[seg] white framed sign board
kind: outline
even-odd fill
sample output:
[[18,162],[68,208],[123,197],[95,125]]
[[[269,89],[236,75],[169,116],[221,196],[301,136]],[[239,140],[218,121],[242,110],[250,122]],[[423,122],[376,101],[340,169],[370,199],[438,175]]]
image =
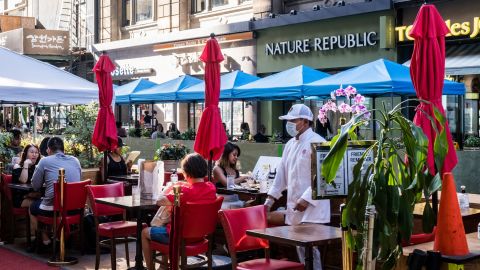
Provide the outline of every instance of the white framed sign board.
[[[360,142],[352,143],[348,145],[343,159],[339,167],[334,181],[335,185],[327,184],[321,176],[322,165],[325,158],[330,150],[330,147],[328,143],[312,143],[312,193],[313,199],[323,199],[326,197],[346,197],[348,194],[348,187],[353,179],[353,169],[366,150],[371,145],[371,141],[362,141]],[[362,174],[363,176],[369,165],[373,163],[374,156],[372,150],[365,159],[362,168]]]
[[272,171],[272,172],[276,170],[277,166],[280,162],[281,161],[281,157],[268,156],[260,156],[252,172],[252,176],[255,180],[260,181],[262,181],[267,180],[270,170]]

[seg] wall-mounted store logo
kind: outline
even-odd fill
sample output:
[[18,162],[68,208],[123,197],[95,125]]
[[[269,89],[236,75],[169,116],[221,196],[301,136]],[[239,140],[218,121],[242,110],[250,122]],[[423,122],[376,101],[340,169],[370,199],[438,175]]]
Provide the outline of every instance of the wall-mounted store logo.
[[353,34],[335,35],[322,37],[318,37],[311,39],[305,39],[286,41],[271,43],[267,43],[265,46],[265,55],[280,55],[289,54],[308,53],[312,51],[325,51],[339,49],[356,48],[374,46],[377,44],[377,32],[373,32],[351,33]]
[[[458,22],[454,22],[450,19],[446,20],[445,22],[450,31],[447,37],[452,37],[467,36],[473,39],[480,35],[480,17],[474,17],[472,21]],[[399,26],[395,28],[399,42],[409,41],[407,40],[413,41],[414,39],[409,35],[413,25],[407,26]]]
[[133,67],[127,64],[128,65],[121,66],[117,66],[115,70],[111,72],[111,74],[113,77],[124,76],[131,76],[135,74],[136,69]]

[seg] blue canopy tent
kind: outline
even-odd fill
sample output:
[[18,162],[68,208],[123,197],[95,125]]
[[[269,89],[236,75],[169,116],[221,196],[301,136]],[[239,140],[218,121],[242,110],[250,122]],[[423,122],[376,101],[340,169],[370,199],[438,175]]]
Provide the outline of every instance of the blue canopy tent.
[[[233,89],[240,86],[253,82],[261,78],[239,71],[234,71],[229,73],[228,73],[221,76],[220,97],[221,100],[226,100],[232,98]],[[177,93],[177,101],[196,101],[205,99],[205,84],[200,83],[193,86],[179,90]]]
[[177,91],[192,86],[196,84],[203,83],[203,81],[194,77],[187,75],[183,75],[179,77],[165,82],[157,85],[153,87],[140,91],[130,95],[131,101],[134,103],[142,103],[165,102],[172,102],[176,101],[177,97]]
[[141,78],[126,84],[125,85],[117,86],[114,85],[115,101],[116,104],[126,104],[130,103],[130,95],[139,91],[150,88],[157,85],[157,84],[146,79]]
[[233,89],[233,99],[239,99],[246,100],[244,99],[259,100],[293,100],[302,98],[305,85],[314,81],[330,76],[329,74],[319,71],[303,65],[301,65],[272,75],[271,75],[253,82]]
[[[316,96],[329,96],[331,91],[338,89],[340,85],[346,86],[351,85],[355,87],[362,95],[372,96],[389,95],[403,95],[407,96],[416,94],[410,75],[410,69],[400,64],[384,59],[380,59],[375,61],[353,68],[347,70],[331,76],[311,83],[306,85],[304,94],[309,97]],[[445,81],[443,92],[444,95],[464,95],[465,91],[465,87],[463,83],[458,83],[446,80]]]

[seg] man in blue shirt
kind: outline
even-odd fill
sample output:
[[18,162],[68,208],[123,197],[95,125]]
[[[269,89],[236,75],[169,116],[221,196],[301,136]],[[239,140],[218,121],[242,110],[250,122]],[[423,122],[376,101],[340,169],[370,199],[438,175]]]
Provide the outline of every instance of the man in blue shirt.
[[[69,155],[64,154],[64,144],[62,139],[57,137],[53,137],[49,139],[47,146],[47,152],[49,156],[42,159],[40,161],[36,167],[31,180],[33,189],[36,191],[40,191],[43,186],[45,187],[45,193],[42,199],[33,202],[30,207],[30,213],[31,219],[36,228],[36,220],[35,216],[53,216],[54,188],[54,184],[58,179],[58,173],[60,168],[65,169],[65,178],[66,182],[77,182],[81,181],[81,165],[77,158]],[[50,240],[45,231],[42,235],[43,244],[46,245],[50,244]]]

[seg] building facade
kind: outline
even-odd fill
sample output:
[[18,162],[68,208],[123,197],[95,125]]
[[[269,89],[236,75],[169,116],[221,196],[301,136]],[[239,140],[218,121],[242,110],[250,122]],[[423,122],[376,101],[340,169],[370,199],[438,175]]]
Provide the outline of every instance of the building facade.
[[[220,42],[226,60],[222,64],[222,72],[240,70],[255,75],[263,76],[301,64],[306,64],[318,69],[340,70],[383,57],[395,60],[396,56],[394,48],[380,48],[385,36],[381,31],[386,24],[381,21],[381,17],[392,17],[390,0],[369,1],[359,0],[338,1],[334,0],[313,1],[217,0],[122,0],[102,0],[100,4],[100,19],[99,44],[93,45],[97,55],[106,50],[119,68],[114,73],[114,80],[120,85],[141,77],[160,83],[184,74],[188,74],[202,78],[204,72],[203,65],[198,59],[206,39],[213,31]],[[333,50],[328,53],[265,55],[265,43],[298,38],[313,38],[331,33],[354,33],[361,30],[368,34],[367,28],[376,33],[369,35],[371,46],[363,49]],[[248,122],[252,134],[256,134],[257,126],[265,125],[269,135],[276,131],[282,131],[283,127],[277,117],[291,104],[279,101],[267,102],[242,102],[221,102],[222,118],[233,135],[240,133],[240,123]],[[165,126],[174,121],[181,131],[198,126],[202,104],[196,104],[160,104],[133,106],[122,106],[117,110],[117,114],[124,124],[132,122],[132,116],[138,118],[146,110],[156,110],[158,121]],[[360,14],[390,10],[390,13],[378,13],[364,17]],[[349,22],[346,26],[342,21]]]

